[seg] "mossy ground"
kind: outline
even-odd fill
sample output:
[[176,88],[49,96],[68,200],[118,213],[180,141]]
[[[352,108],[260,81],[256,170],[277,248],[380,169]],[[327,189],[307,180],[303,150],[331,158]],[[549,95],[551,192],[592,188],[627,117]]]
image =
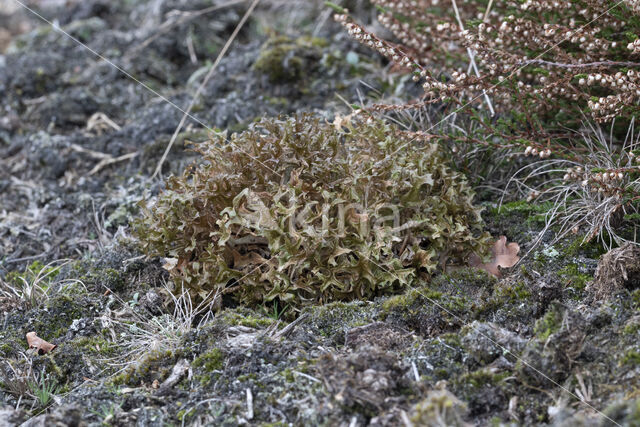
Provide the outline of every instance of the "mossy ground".
[[[88,420],[123,419],[132,402],[149,402],[166,422],[208,422],[227,426],[246,419],[246,396],[249,389],[256,404],[252,422],[274,423],[273,410],[299,422],[330,424],[354,417],[359,420],[390,419],[402,410],[414,415],[455,398],[459,419],[509,422],[514,417],[526,424],[550,421],[547,408],[557,404],[542,389],[557,391],[557,385],[541,382],[521,363],[533,354],[547,373],[563,367],[566,371],[553,377],[558,384],[579,387],[578,376],[592,388],[596,401],[604,408],[634,388],[631,373],[637,367],[640,351],[637,345],[639,302],[631,295],[620,295],[602,306],[580,306],[571,288],[582,289],[575,280],[586,280],[577,268],[584,255],[568,256],[544,276],[534,274],[536,260],[527,258],[500,281],[477,270],[461,269],[442,274],[400,294],[368,301],[338,302],[307,308],[300,314],[305,318],[287,335],[278,338],[278,332],[288,322],[271,317],[265,309],[227,308],[208,323],[187,333],[173,351],[144,350],[127,369],[103,368],[126,354],[127,329],[118,329],[116,337],[98,320],[106,307],[113,311],[136,309],[142,318],[152,321],[158,315],[148,303],[143,290],[151,291],[160,285],[164,272],[143,262],[117,267],[130,256],[121,250],[114,252],[111,263],[73,262],[61,270],[60,277],[72,275],[84,278],[83,304],[53,290],[42,307],[25,314],[34,319],[29,325],[16,328],[21,312],[14,313],[2,349],[7,362],[17,368],[23,365],[18,354],[26,348],[13,348],[11,343],[22,345],[23,332],[33,326],[59,347],[49,355],[31,356],[38,369],[43,369],[58,386],[67,402],[85,402]],[[162,401],[154,397],[177,361],[188,359],[193,374],[180,380]],[[560,352],[573,347],[575,328],[583,330],[582,347],[565,360]],[[442,386],[451,397],[432,397],[428,406],[415,406]],[[578,420],[583,415],[579,407],[561,409]],[[630,413],[611,407],[609,413],[625,413],[619,420],[630,420]],[[605,378],[629,378],[612,387]],[[139,305],[130,305],[134,290],[140,292]],[[201,404],[211,392],[220,397],[211,403]],[[557,246],[559,252],[571,247],[571,242]],[[126,322],[139,324],[143,320],[136,318]],[[68,333],[71,323],[79,332]],[[58,326],[49,315],[57,313]],[[172,309],[159,304],[161,312]],[[116,292],[110,296],[105,287]]]

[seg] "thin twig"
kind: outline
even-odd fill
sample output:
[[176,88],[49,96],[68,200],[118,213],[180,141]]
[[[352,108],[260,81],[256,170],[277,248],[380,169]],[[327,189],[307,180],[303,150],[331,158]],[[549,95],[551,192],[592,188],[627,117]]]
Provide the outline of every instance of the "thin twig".
[[405,410],[401,410],[400,415],[401,415],[401,419],[405,427],[412,427],[414,426],[412,422],[409,418]]
[[246,388],[247,409],[247,414],[246,416],[247,420],[252,420],[254,416],[253,401],[253,397],[252,392],[250,388]]
[[112,159],[113,157],[111,155],[93,150],[88,149],[74,143],[73,142],[70,146],[71,149],[77,152],[87,154],[91,157],[95,159],[103,160],[108,159]]
[[214,63],[200,85],[197,89],[195,94],[185,112],[168,145],[151,178],[154,178],[161,172],[162,166],[167,157],[170,150],[175,142],[179,133],[183,127],[201,93],[214,73],[217,67],[241,29],[255,8],[258,4],[260,0],[254,0],[236,27],[231,35],[218,55]]
[[123,161],[131,159],[135,157],[140,153],[134,152],[130,153],[114,158],[106,158],[100,161],[87,175],[92,175],[98,172],[103,168],[109,165]]
[[318,383],[322,382],[318,379],[310,375],[300,372],[296,370],[293,370],[292,373],[294,373],[294,374],[305,378],[317,383]]
[[289,324],[281,330],[275,334],[274,338],[277,339],[283,337],[287,335],[300,323],[304,320],[305,320],[309,317],[309,313],[305,313],[301,315],[295,320]]

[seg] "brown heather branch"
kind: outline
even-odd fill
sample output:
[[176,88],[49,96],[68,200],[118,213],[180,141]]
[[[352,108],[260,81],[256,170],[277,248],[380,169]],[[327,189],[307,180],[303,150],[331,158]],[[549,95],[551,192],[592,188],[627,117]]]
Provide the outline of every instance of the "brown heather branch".
[[588,63],[578,64],[571,64],[554,62],[538,59],[522,61],[516,66],[519,67],[530,65],[545,65],[562,68],[585,68],[608,67],[640,67],[640,63],[636,62],[618,61],[600,61]]

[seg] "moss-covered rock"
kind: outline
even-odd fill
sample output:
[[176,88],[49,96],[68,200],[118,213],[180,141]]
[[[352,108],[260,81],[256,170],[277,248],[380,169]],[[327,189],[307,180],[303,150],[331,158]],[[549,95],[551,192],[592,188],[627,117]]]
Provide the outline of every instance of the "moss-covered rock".
[[308,324],[313,333],[329,339],[334,343],[339,344],[344,344],[346,336],[346,332],[351,328],[364,325],[369,323],[373,320],[372,306],[362,302],[334,302],[320,306],[307,308],[304,312],[309,314]]
[[301,37],[295,40],[285,36],[274,36],[265,42],[261,49],[261,53],[253,66],[255,71],[265,74],[271,82],[275,83],[294,82],[313,72],[314,69],[318,67],[318,61],[322,56],[322,52],[321,48],[327,45],[326,40],[318,38],[305,37]]
[[214,348],[199,356],[194,360],[192,366],[195,368],[199,368],[201,367],[204,371],[209,372],[219,370],[223,367],[224,355],[220,349]]
[[130,365],[121,373],[111,379],[110,383],[114,385],[127,385],[131,386],[152,385],[155,381],[160,382],[164,380],[170,373],[177,356],[173,351],[150,351],[143,355],[140,360]]

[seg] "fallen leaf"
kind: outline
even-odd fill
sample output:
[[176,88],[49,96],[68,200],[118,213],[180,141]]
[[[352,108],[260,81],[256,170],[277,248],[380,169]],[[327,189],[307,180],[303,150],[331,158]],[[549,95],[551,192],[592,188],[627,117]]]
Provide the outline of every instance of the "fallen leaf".
[[498,267],[509,268],[515,265],[520,259],[518,255],[520,248],[517,243],[513,242],[507,244],[507,240],[505,236],[501,236],[494,244],[491,251],[492,253],[492,260],[488,263],[482,263],[481,259],[477,254],[472,254],[469,259],[469,265],[476,268],[482,269],[495,276],[496,278],[502,276]]
[[164,258],[164,263],[162,266],[164,269],[170,272],[175,268],[178,263],[178,259],[176,258]]
[[57,347],[57,345],[52,344],[38,337],[35,332],[30,332],[26,334],[26,338],[29,346],[29,348],[36,348],[39,354],[44,354],[48,353],[53,350]]

